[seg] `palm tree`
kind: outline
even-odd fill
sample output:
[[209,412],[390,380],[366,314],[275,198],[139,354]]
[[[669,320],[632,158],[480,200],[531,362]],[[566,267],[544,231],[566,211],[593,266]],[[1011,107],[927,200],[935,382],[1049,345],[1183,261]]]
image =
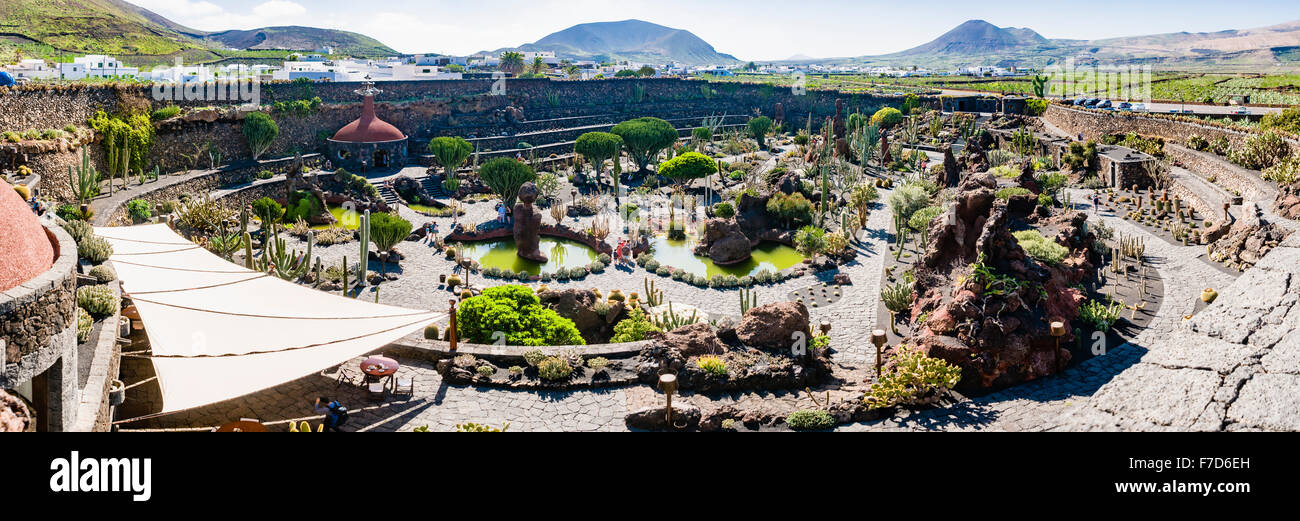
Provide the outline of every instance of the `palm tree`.
[[541,74],[546,65],[543,60],[540,56],[535,58],[531,67],[531,72],[536,75]]
[[522,72],[525,67],[522,54],[518,52],[504,52],[500,58],[500,69],[505,72],[509,73],[518,74]]

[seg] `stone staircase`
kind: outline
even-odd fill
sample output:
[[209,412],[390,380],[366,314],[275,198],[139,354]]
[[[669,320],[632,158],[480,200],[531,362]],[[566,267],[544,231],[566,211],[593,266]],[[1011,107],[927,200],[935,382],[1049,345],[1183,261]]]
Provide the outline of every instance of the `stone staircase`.
[[438,182],[431,176],[423,176],[419,181],[421,188],[430,196],[436,198],[445,198],[449,196],[442,187],[440,182]]
[[380,196],[389,207],[396,207],[402,202],[399,196],[395,192],[395,191],[383,184],[376,185],[376,187]]

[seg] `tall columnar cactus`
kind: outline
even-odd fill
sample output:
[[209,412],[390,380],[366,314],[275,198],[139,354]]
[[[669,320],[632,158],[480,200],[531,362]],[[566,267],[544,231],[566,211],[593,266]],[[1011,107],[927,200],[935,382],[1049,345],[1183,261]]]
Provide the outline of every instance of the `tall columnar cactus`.
[[370,238],[370,211],[366,210],[361,218],[360,227],[360,257],[358,265],[357,288],[366,287],[366,275]]
[[244,244],[245,266],[246,268],[251,270],[255,269],[255,260],[253,255],[251,234],[245,230],[241,236]]
[[81,152],[81,165],[78,167],[69,166],[69,184],[74,197],[81,203],[87,203],[98,191],[98,173],[95,168],[91,163],[84,146]]
[[742,288],[739,293],[740,306],[741,314],[743,315],[747,313],[749,309],[757,307],[757,295],[755,295],[752,289],[746,288]]
[[347,260],[347,256],[344,256],[342,262],[342,292],[345,297],[349,288],[349,272]]
[[655,289],[655,282],[646,277],[644,281],[646,298],[647,305],[653,308],[662,304],[663,292]]

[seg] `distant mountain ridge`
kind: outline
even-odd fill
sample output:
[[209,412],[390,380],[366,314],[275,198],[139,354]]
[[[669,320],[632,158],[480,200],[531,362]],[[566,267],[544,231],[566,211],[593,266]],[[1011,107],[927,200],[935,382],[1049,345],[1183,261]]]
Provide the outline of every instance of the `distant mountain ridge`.
[[1251,70],[1268,67],[1300,68],[1300,20],[1262,28],[1198,33],[1185,32],[1090,40],[1046,38],[1030,28],[999,27],[983,20],[969,20],[927,43],[899,52],[881,55],[802,61],[832,65],[848,65],[949,67],[966,66],[1043,67],[1074,59],[1077,65],[1150,65],[1171,68],[1213,68]]
[[690,65],[731,65],[741,61],[731,55],[720,53],[711,45],[691,32],[638,20],[624,20],[615,22],[600,22],[579,24],[551,34],[533,43],[522,45],[516,48],[498,50],[537,51],[554,51],[558,57],[572,59],[590,59],[598,57],[607,57],[611,60],[624,60],[655,63],[677,62]]
[[396,51],[369,37],[345,31],[302,27],[273,27],[242,31],[205,32],[184,26],[146,9],[121,0],[0,0],[0,34],[0,59],[20,53],[25,57],[53,57],[81,54],[108,54],[116,56],[133,65],[148,66],[167,64],[179,57],[190,63],[208,63],[242,56],[228,49],[253,50],[314,51],[328,45],[338,53],[364,57],[396,56]]

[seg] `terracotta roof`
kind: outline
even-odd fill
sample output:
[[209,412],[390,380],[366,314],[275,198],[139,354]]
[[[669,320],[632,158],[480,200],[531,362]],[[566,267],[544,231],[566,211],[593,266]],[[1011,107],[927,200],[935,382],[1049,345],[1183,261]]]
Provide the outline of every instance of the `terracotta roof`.
[[55,253],[49,237],[30,207],[14,189],[6,183],[0,182],[0,260],[0,291],[8,290],[36,277],[48,269],[53,264]]
[[406,139],[405,135],[395,127],[375,116],[373,96],[366,96],[363,105],[363,109],[361,117],[340,129],[333,137],[334,141],[348,142],[371,143],[395,141]]

